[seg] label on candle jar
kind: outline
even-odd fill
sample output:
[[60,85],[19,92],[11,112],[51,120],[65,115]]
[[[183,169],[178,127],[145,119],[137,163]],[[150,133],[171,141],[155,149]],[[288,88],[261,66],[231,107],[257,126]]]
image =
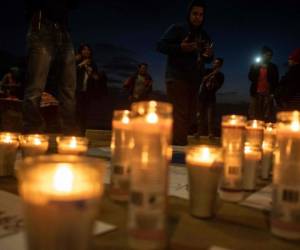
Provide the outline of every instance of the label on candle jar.
[[120,200],[123,196],[127,196],[125,197],[126,199],[129,193],[129,182],[130,166],[114,165],[112,167],[111,183],[111,187],[110,192],[113,197],[114,198],[118,199],[117,195],[118,197],[119,196]]
[[273,200],[272,223],[272,227],[288,233],[297,233],[298,236],[297,239],[300,239],[300,186],[291,186],[275,185],[273,193]]
[[165,240],[165,215],[164,213],[166,205],[165,196],[160,193],[150,192],[149,193],[145,192],[133,191],[130,196],[130,203],[131,207],[129,217],[129,223],[130,233],[132,237],[137,238],[143,240]]

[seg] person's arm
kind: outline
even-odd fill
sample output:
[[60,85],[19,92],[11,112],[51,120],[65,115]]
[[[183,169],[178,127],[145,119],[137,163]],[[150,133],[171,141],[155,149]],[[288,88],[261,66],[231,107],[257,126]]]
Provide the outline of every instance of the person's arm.
[[256,65],[251,65],[248,75],[248,79],[252,82],[255,82],[257,79],[257,72],[258,70]]
[[204,62],[207,63],[211,63],[214,57],[213,44],[213,42],[209,35],[204,31],[202,31],[202,43],[206,46],[208,46],[203,49],[202,57],[204,58]]
[[170,26],[166,32],[163,35],[157,44],[157,50],[162,53],[168,55],[175,54],[179,52],[181,52],[181,41],[179,36],[181,31],[179,25],[175,25]]

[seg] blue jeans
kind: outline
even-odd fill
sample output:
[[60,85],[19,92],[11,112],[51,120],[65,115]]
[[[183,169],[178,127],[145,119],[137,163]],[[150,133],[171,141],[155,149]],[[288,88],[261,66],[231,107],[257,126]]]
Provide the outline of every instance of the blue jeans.
[[[60,27],[51,23],[47,23],[40,26],[38,30],[34,30],[30,28],[27,38],[28,50],[28,74],[27,83],[25,89],[23,107],[23,133],[39,133],[44,132],[45,127],[44,120],[41,115],[40,108],[41,95],[45,88],[47,82],[50,69],[54,73],[53,77],[55,83],[57,96],[60,104],[59,108],[61,132],[65,134],[72,134],[75,130],[76,126],[75,119],[75,98],[76,76],[76,71],[74,50],[69,33],[64,27]],[[56,69],[54,72],[52,69]]]

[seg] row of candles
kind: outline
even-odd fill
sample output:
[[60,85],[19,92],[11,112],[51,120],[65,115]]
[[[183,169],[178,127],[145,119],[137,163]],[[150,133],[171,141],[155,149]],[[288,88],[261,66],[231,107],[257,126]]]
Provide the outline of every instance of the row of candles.
[[[49,149],[49,136],[40,134],[36,134],[20,135],[16,133],[6,132],[0,132],[0,176],[10,176],[14,175],[15,171],[14,167],[16,159],[17,151],[20,147],[22,154],[23,158],[25,157],[41,155],[46,154]],[[60,154],[83,154],[87,151],[88,143],[88,139],[81,137],[61,136],[56,138],[57,148],[57,152]]]
[[[224,117],[222,124],[222,148],[207,146],[197,146],[187,149],[186,156],[190,188],[190,213],[196,217],[205,218],[212,216],[215,209],[216,194],[219,189],[221,199],[238,202],[243,196],[243,191],[255,189],[256,172],[262,155],[265,156],[266,170],[261,169],[261,174],[265,179],[270,176],[272,156],[274,151],[274,195],[271,225],[273,234],[289,239],[299,239],[299,193],[299,164],[298,153],[300,138],[300,113],[279,113],[276,131],[277,143],[275,149],[273,125],[263,129],[259,121],[247,122],[245,117],[235,115]],[[129,201],[128,215],[129,242],[132,249],[152,249],[163,248],[167,242],[166,222],[167,208],[168,167],[172,154],[171,142],[172,126],[172,107],[169,103],[148,102],[134,103],[130,111],[115,111],[113,121],[113,130],[111,146],[112,152],[112,169],[110,191],[111,199],[118,201]],[[92,223],[97,215],[99,201],[103,191],[102,175],[105,164],[103,161],[69,154],[78,152],[67,150],[68,155],[53,155],[25,158],[18,173],[20,193],[24,201],[28,244],[31,249],[64,249],[81,250],[86,249],[91,235]],[[63,141],[58,139],[58,144]]]

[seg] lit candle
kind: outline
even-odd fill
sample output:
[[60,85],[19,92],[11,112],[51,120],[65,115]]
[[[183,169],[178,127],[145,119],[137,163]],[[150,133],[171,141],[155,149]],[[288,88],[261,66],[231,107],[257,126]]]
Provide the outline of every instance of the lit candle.
[[272,123],[268,123],[265,127],[264,134],[264,140],[262,148],[263,150],[263,156],[261,166],[261,177],[264,181],[270,178],[271,173],[273,166],[273,151],[275,150],[276,134],[276,125]]
[[248,121],[246,127],[246,142],[249,143],[250,146],[255,147],[261,148],[262,146],[264,135],[264,128],[265,124],[263,121],[255,120],[250,120],[252,121]]
[[282,112],[277,115],[277,130],[276,134],[277,140],[277,147],[275,151],[273,178],[273,196],[271,226],[272,233],[280,237],[293,240],[300,240],[300,216],[299,218],[300,210],[300,133],[300,112],[296,111],[292,112]]
[[37,250],[50,250],[54,249],[75,250],[86,250],[91,240],[93,223],[97,215],[100,200],[103,190],[102,178],[104,169],[104,162],[97,159],[68,155],[52,155],[50,156],[41,156],[34,158],[29,157],[25,159],[19,168],[18,176],[19,178],[19,189],[23,202],[24,210],[25,226],[27,237],[28,249]]
[[217,196],[217,192],[218,186],[222,172],[223,158],[222,149],[220,148],[209,146],[196,146],[188,149],[186,156],[186,160],[188,168],[189,178],[190,206],[190,211],[191,215],[201,218],[208,218],[213,216],[215,212],[215,205]]
[[44,154],[47,152],[49,144],[49,137],[45,135],[34,134],[31,134],[27,135],[21,135],[20,138],[20,143],[23,157],[40,155]]
[[243,189],[246,191],[253,191],[256,189],[257,181],[257,174],[259,169],[261,158],[261,152],[260,148],[258,148],[254,147],[247,143],[245,145],[244,154],[245,160],[244,158],[243,175]]
[[114,112],[114,116],[112,124],[113,131],[112,132],[111,150],[112,154],[111,161],[112,171],[111,178],[110,195],[113,200],[120,201],[128,201],[129,193],[129,183],[130,163],[131,151],[133,146],[133,142],[130,127],[130,111],[126,110],[118,110]]
[[57,145],[58,153],[61,154],[75,154],[77,155],[86,154],[88,147],[88,139],[83,137],[67,136],[63,137],[57,137]]
[[222,117],[222,144],[224,152],[224,170],[223,177],[221,185],[220,193],[220,197],[224,200],[235,202],[242,200],[244,196],[242,182],[242,171],[244,156],[245,130],[246,121],[246,117],[242,116],[234,115],[231,115]]
[[131,122],[134,145],[131,156],[131,179],[128,226],[129,228],[129,243],[132,249],[159,249],[165,247],[166,243],[166,220],[167,198],[167,186],[169,155],[169,151],[172,127],[172,105],[166,103],[152,102],[146,102],[136,103],[132,105],[132,118]]
[[18,149],[19,144],[18,139],[18,135],[14,133],[5,132],[1,132],[3,133],[0,133],[0,176],[13,176],[14,174],[14,168],[16,157],[17,147]]

